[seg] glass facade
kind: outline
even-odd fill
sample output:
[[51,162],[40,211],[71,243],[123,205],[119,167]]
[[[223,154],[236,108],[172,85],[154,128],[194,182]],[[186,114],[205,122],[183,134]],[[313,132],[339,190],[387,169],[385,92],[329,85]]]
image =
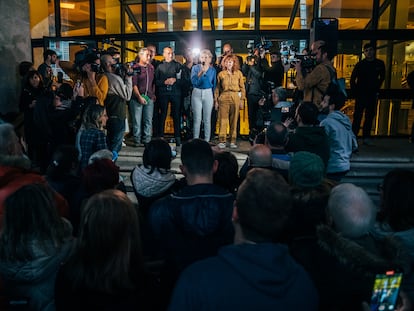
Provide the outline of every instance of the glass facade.
[[[163,0],[29,0],[32,45],[35,65],[40,65],[43,48],[47,47],[57,49],[63,60],[69,61],[77,50],[85,44],[104,49],[110,46],[117,46],[121,51],[121,56],[124,61],[133,61],[139,49],[149,43],[156,43],[160,55],[164,46],[173,46],[177,59],[181,60],[182,51],[187,48],[208,48],[220,55],[222,46],[225,42],[231,42],[234,52],[245,58],[249,52],[249,46],[260,45],[263,40],[271,42],[271,49],[280,49],[286,42],[295,46],[299,51],[308,46],[313,37],[312,21],[316,18],[334,18],[338,20],[338,30],[333,37],[324,38],[330,41],[337,41],[338,53],[333,62],[340,77],[345,77],[349,85],[349,79],[355,64],[362,58],[362,46],[369,41],[377,44],[377,56],[386,63],[386,79],[380,94],[379,107],[375,130],[378,135],[406,134],[411,120],[411,107],[408,103],[409,92],[406,88],[405,75],[414,69],[414,0],[263,0],[191,0],[187,1]],[[288,70],[285,77],[285,87],[292,87],[291,80],[294,75],[293,70]],[[346,109],[352,115],[353,99],[351,97]]]

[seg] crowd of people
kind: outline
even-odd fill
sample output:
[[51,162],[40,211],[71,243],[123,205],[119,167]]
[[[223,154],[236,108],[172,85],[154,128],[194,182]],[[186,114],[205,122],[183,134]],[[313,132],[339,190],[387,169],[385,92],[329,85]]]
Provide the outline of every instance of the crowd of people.
[[[54,51],[45,51],[45,60],[38,71],[24,63],[25,69],[20,107],[24,117],[24,132],[20,133],[9,123],[0,123],[0,308],[14,310],[174,310],[369,310],[375,276],[391,270],[404,274],[395,310],[411,310],[414,303],[413,252],[414,210],[414,171],[394,170],[388,173],[379,187],[381,194],[380,206],[376,207],[364,189],[341,181],[350,169],[350,157],[358,148],[355,130],[347,116],[340,111],[346,98],[331,82],[332,59],[326,42],[316,40],[309,50],[315,57],[315,68],[303,70],[297,62],[297,87],[303,94],[303,102],[288,102],[286,89],[282,87],[283,71],[278,53],[272,54],[270,66],[260,49],[242,62],[227,43],[217,62],[209,49],[201,50],[198,61],[186,54],[186,65],[176,62],[172,47],[164,47],[162,63],[155,60],[156,46],[149,45],[140,50],[134,63],[128,67],[120,63],[118,51],[114,49],[98,56],[95,51],[82,51],[77,54],[78,82],[71,84],[54,78],[51,65],[59,59]],[[143,158],[129,174],[137,204],[130,202],[116,162],[124,140],[128,104],[132,123],[130,136],[134,147],[144,146]],[[237,127],[239,111],[246,99],[248,107],[249,124],[254,135],[246,162],[239,168],[233,150],[237,148]],[[175,144],[180,147],[181,179],[170,169],[174,155],[164,132],[168,104],[171,104]],[[182,112],[192,110],[193,138],[182,137]],[[213,144],[216,117],[219,125],[218,142]],[[379,304],[388,309],[390,302],[384,298]],[[269,95],[264,91],[271,84]]]

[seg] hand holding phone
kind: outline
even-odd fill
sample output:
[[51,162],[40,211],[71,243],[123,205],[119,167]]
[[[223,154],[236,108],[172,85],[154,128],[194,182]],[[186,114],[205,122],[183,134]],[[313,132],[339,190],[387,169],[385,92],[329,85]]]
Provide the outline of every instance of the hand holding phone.
[[370,310],[375,311],[391,311],[396,310],[397,305],[397,301],[402,280],[402,273],[395,273],[395,271],[388,271],[384,274],[377,274],[375,279],[371,297]]

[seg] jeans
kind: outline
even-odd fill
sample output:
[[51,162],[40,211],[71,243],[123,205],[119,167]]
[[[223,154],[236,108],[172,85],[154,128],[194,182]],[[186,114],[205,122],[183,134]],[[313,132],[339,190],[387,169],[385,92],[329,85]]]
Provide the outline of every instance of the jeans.
[[[152,121],[154,109],[154,104],[153,100],[149,100],[145,105],[139,103],[137,99],[134,96],[129,103],[129,110],[132,121],[133,133],[134,140],[137,144],[142,142],[147,143],[151,140],[152,134]],[[141,130],[143,127],[143,137],[141,131]]]
[[376,94],[368,96],[356,98],[355,103],[355,108],[353,116],[352,130],[357,138],[360,127],[361,121],[365,109],[365,120],[363,126],[363,133],[362,138],[369,138],[371,135],[371,130],[373,121],[376,113],[377,105],[377,98]]
[[124,137],[125,127],[125,120],[126,119],[113,116],[109,118],[106,125],[107,131],[107,135],[108,147],[111,151],[115,151],[118,152],[121,150],[122,146],[122,142]]
[[193,115],[193,132],[194,138],[200,138],[200,129],[202,118],[204,123],[204,140],[208,142],[210,141],[211,125],[211,115],[213,107],[214,102],[212,89],[202,89],[194,88],[192,92],[191,102]]

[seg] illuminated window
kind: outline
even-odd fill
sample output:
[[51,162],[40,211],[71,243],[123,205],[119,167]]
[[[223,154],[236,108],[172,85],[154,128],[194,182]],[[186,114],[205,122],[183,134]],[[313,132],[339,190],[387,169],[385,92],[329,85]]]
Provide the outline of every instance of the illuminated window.
[[31,38],[41,38],[45,36],[55,36],[55,22],[54,5],[54,1],[42,0],[29,0],[30,18]]

